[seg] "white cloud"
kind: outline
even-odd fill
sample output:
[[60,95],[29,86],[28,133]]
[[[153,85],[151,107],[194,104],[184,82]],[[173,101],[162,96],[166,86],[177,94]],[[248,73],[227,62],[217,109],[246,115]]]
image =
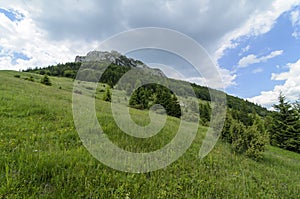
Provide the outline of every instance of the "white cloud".
[[242,58],[239,60],[238,65],[240,67],[247,67],[247,66],[255,63],[259,63],[260,61],[257,57],[256,55],[252,54],[251,54],[247,56]]
[[263,72],[263,69],[261,68],[257,68],[253,70],[252,73],[255,74]]
[[292,36],[296,38],[297,39],[299,39],[300,37],[300,31],[294,31],[292,34]]
[[247,45],[246,47],[242,49],[243,53],[249,51],[250,47],[250,45]]
[[300,26],[299,28],[300,24],[300,10],[296,10],[292,11],[290,15],[290,19],[294,28],[294,33],[293,31],[292,36],[296,38],[297,39],[299,39],[300,37]]
[[219,74],[221,78],[221,83],[216,75],[215,77],[215,75],[208,79],[200,76],[196,76],[188,77],[180,72],[179,70],[174,69],[174,67],[158,63],[147,63],[147,65],[153,68],[158,68],[164,72],[169,78],[175,78],[173,79],[183,80],[198,84],[199,85],[206,86],[217,89],[221,89],[221,90],[230,86],[235,85],[234,81],[236,77],[236,75],[231,73],[230,71],[220,68],[217,66],[215,66],[219,68]]
[[[77,54],[84,54],[96,47],[98,43],[112,35],[129,29],[148,26],[170,28],[184,33],[196,40],[208,50],[209,54],[213,57],[215,62],[221,57],[225,49],[238,47],[239,43],[237,39],[245,36],[262,34],[270,30],[278,17],[294,5],[300,2],[299,0],[278,0],[274,1],[262,0],[258,2],[234,0],[230,1],[203,1],[195,0],[187,1],[181,0],[155,1],[123,0],[118,3],[104,0],[93,0],[89,1],[77,0],[45,1],[33,0],[29,1],[19,0],[14,0],[7,2],[0,2],[0,7],[16,10],[24,15],[24,19],[17,23],[9,20],[2,14],[0,14],[0,47],[9,52],[0,63],[1,68],[17,70],[36,66],[45,66],[59,62],[72,61]],[[226,86],[234,85],[235,74],[225,69],[220,69]],[[17,60],[15,65],[9,60],[14,51],[25,54],[31,60]]]
[[291,12],[291,17],[290,15],[291,21],[293,26],[299,25],[300,23],[300,11],[299,10],[295,10]]
[[252,12],[248,14],[247,20],[243,22],[240,26],[225,34],[218,44],[218,48],[216,50],[215,56],[215,60],[217,60],[223,56],[225,50],[229,48],[233,48],[238,45],[239,41],[237,40],[242,37],[257,36],[266,33],[271,30],[277,19],[282,13],[289,10],[296,5],[300,4],[300,0],[284,0],[286,1],[279,0],[274,1],[267,1],[269,2],[260,1],[260,5],[257,4],[256,9]]
[[[1,51],[0,68],[5,69],[16,70],[25,69],[29,67],[42,66],[46,66],[52,64],[73,61],[75,54],[80,54],[85,53],[92,48],[96,46],[95,43],[85,43],[81,41],[72,41],[68,40],[58,41],[54,41],[48,40],[46,31],[37,27],[37,26],[30,16],[27,10],[18,10],[25,16],[22,20],[18,21],[12,21],[8,19],[4,14],[0,14],[1,27],[0,25],[0,46],[3,50]],[[14,56],[14,53],[21,53],[27,56],[30,60],[24,60]],[[15,63],[12,61],[15,60]]]
[[234,80],[236,79],[237,75],[232,73],[229,71],[225,69],[220,68],[219,70],[223,81],[223,86],[226,88],[230,86],[236,85],[235,81]]
[[212,79],[207,79],[200,77],[193,77],[185,78],[186,81],[192,82],[198,84],[198,85],[209,86],[210,88],[221,89],[221,90],[230,86],[236,85],[235,81],[236,77],[236,74],[232,74],[230,71],[220,68],[219,70],[221,78],[222,78],[222,82]]
[[250,47],[250,45],[245,46],[247,47],[242,48],[240,54],[239,52],[239,56],[240,56],[245,53],[249,51]]
[[283,53],[283,50],[277,50],[279,51],[274,51],[269,54],[265,56],[257,57],[256,55],[252,54],[249,55],[240,59],[238,63],[238,66],[241,68],[246,67],[252,64],[258,63],[265,62],[268,60],[280,55]]
[[277,103],[277,99],[279,95],[280,91],[281,92],[285,95],[288,100],[293,101],[298,100],[300,96],[300,77],[299,79],[300,73],[300,59],[295,63],[286,64],[289,69],[287,72],[283,72],[278,74],[272,74],[272,75],[271,79],[275,81],[278,80],[284,81],[285,82],[281,85],[276,85],[273,90],[269,91],[264,91],[258,96],[257,96],[247,99],[253,102],[257,103],[270,108],[272,105]]

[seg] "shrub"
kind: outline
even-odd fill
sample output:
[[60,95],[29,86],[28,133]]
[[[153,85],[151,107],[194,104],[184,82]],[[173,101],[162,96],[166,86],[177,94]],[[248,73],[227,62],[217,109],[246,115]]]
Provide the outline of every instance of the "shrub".
[[230,115],[228,112],[227,110],[226,116],[226,120],[225,120],[221,135],[221,138],[225,141],[229,143],[232,143],[232,136],[230,134],[230,129],[232,125],[233,121],[233,117],[232,119],[231,113]]
[[78,90],[75,90],[74,93],[78,94],[82,94],[82,91]]
[[64,78],[65,77],[74,78],[76,77],[76,72],[73,70],[65,70],[63,73]]
[[233,119],[228,115],[222,132],[222,138],[227,142],[231,143],[233,150],[238,153],[243,154],[253,159],[257,160],[261,159],[266,146],[269,141],[269,137],[260,118],[256,115],[253,125],[247,127],[241,122]]
[[111,102],[111,95],[110,90],[111,89],[107,88],[105,94],[104,92],[103,100],[106,101]]
[[34,80],[33,76],[28,77],[30,78],[26,77],[25,80],[26,80],[34,82]]
[[51,86],[53,84],[50,82],[50,78],[46,75],[45,74],[41,80],[41,83],[48,86]]
[[230,126],[230,131],[229,136],[231,137],[233,150],[236,152],[240,153],[244,153],[247,149],[247,142],[245,134],[246,127],[244,126],[242,122],[236,121],[235,120],[232,124],[231,128]]
[[259,131],[257,126],[255,125],[251,125],[253,126],[248,127],[245,133],[247,137],[247,145],[246,152],[245,152],[247,156],[257,160],[262,158],[262,154],[265,149],[266,144],[268,143],[268,137],[266,133],[267,132],[261,132]]

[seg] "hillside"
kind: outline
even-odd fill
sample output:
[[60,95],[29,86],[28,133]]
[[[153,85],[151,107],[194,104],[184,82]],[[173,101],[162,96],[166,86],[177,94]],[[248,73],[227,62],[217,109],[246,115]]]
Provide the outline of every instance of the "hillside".
[[[184,155],[166,168],[149,173],[139,174],[125,173],[109,168],[94,158],[84,147],[74,126],[72,114],[72,102],[73,80],[70,78],[50,76],[51,86],[46,86],[40,83],[43,76],[39,74],[10,71],[0,71],[0,198],[298,198],[300,194],[299,178],[300,174],[300,155],[292,152],[269,146],[263,155],[263,159],[259,161],[254,161],[244,156],[233,153],[230,146],[220,140],[211,153],[202,160],[198,159],[198,152],[208,127],[200,127],[193,143]],[[103,127],[105,134],[117,145],[129,151],[144,152],[156,150],[167,144],[174,137],[180,122],[179,118],[167,117],[167,124],[160,133],[146,140],[133,138],[121,132],[115,123],[111,113],[110,103],[103,101],[104,90],[108,85],[100,83],[95,94],[97,115],[99,122]],[[139,124],[146,125],[149,121],[148,111],[131,109],[132,118]],[[86,92],[90,92],[89,84],[85,82]]]
[[[76,62],[72,62],[45,67],[43,67],[25,70],[25,72],[30,72],[39,74],[43,75],[46,74],[51,76],[75,78],[76,74],[81,66],[81,72],[92,81],[95,81],[97,76],[101,76],[100,82],[109,84],[112,87],[114,87],[120,78],[127,72],[132,68],[135,68],[143,70],[150,74],[149,77],[158,76],[166,78],[165,74],[159,69],[150,68],[140,60],[135,60],[127,57],[115,51],[108,52],[92,51],[85,56],[76,56],[75,61]],[[226,94],[228,107],[236,111],[236,115],[243,115],[255,113],[259,115],[264,117],[270,113],[267,109],[258,105],[240,98]],[[185,90],[182,85],[190,84],[194,90],[196,97],[202,100],[207,101],[211,101],[210,97],[209,88],[192,83],[191,83],[173,79],[169,79],[176,88],[176,84],[179,90]],[[103,71],[104,65],[108,65],[107,69]],[[186,93],[182,93],[182,95],[190,95],[188,92]],[[122,89],[125,89],[126,85],[123,85]]]

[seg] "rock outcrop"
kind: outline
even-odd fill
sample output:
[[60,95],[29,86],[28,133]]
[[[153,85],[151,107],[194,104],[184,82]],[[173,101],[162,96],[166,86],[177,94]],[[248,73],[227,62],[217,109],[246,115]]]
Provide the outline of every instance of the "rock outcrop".
[[86,56],[76,56],[75,61],[76,62],[86,63],[91,62],[106,62],[110,64],[114,64],[120,66],[127,66],[139,68],[144,69],[150,72],[152,73],[150,74],[156,75],[162,77],[166,77],[164,73],[159,69],[155,68],[151,68],[142,62],[141,61],[132,59],[125,56],[116,51],[106,52],[108,51],[89,51]]

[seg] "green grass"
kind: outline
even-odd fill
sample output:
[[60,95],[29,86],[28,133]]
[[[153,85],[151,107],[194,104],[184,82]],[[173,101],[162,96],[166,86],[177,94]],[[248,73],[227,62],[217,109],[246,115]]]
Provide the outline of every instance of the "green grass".
[[[264,160],[256,162],[243,156],[234,154],[230,149],[229,145],[219,142],[210,154],[201,160],[197,157],[206,128],[201,126],[192,145],[184,155],[166,168],[149,173],[141,174],[124,173],[110,168],[93,158],[82,144],[73,124],[72,111],[72,95],[73,81],[69,79],[49,77],[53,86],[46,86],[39,83],[41,76],[32,74],[9,71],[0,71],[0,198],[158,198],[299,198],[300,192],[300,155],[270,146],[264,154]],[[99,121],[104,127],[109,138],[120,147],[134,151],[149,151],[157,149],[169,142],[176,133],[179,120],[175,118],[167,118],[168,123],[162,132],[148,140],[138,140],[122,133],[116,126],[110,112],[110,104],[100,100],[103,93],[98,87],[96,96],[97,112],[103,113],[98,115]],[[146,112],[131,109],[132,116],[138,123],[145,124],[150,121]],[[34,78],[34,82],[26,80],[31,74]],[[90,92],[88,83],[85,92]],[[14,76],[20,74],[20,79]]]

